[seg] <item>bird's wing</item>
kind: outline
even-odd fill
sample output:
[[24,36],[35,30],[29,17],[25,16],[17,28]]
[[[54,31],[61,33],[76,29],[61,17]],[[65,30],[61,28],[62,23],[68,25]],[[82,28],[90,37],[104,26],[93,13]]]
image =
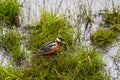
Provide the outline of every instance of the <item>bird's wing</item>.
[[40,53],[42,53],[47,52],[51,50],[55,47],[56,43],[52,42],[48,42],[48,43],[42,46],[38,51]]

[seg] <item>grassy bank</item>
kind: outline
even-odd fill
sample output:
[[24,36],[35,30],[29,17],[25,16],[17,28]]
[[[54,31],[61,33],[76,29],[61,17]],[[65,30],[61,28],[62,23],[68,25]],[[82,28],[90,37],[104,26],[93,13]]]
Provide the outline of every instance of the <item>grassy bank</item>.
[[108,76],[103,75],[103,67],[104,65],[101,59],[100,54],[94,48],[90,48],[90,50],[88,49],[82,49],[78,52],[72,53],[66,54],[68,55],[62,54],[64,55],[47,56],[44,57],[40,56],[34,56],[31,61],[29,66],[28,67],[20,68],[22,69],[18,68],[2,67],[0,67],[1,74],[0,79],[4,80],[5,79],[14,80],[12,79],[29,80],[52,80],[50,79],[55,80],[61,79],[64,80],[68,79],[71,80],[78,80],[76,79],[83,80],[104,80],[104,79],[108,80],[110,79],[106,77]]

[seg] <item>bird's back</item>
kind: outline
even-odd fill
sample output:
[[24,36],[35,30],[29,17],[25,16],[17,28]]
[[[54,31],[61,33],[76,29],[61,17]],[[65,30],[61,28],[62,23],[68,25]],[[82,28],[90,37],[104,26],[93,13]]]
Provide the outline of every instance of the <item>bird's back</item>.
[[48,42],[48,43],[42,46],[38,51],[34,52],[35,53],[42,55],[46,54],[54,48],[56,44],[55,42]]

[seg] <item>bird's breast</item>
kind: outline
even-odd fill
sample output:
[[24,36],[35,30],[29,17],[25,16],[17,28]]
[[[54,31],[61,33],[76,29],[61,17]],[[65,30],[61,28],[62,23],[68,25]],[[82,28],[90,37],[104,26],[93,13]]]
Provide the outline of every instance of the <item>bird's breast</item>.
[[48,54],[52,54],[57,52],[59,48],[59,44],[55,44],[57,45],[49,52],[48,53]]

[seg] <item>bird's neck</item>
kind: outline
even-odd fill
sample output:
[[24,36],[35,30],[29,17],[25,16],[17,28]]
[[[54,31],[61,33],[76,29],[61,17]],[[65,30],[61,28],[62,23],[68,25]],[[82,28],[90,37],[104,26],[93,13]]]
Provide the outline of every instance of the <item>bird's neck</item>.
[[56,42],[56,47],[58,47],[59,49],[60,43],[56,41],[55,44]]

